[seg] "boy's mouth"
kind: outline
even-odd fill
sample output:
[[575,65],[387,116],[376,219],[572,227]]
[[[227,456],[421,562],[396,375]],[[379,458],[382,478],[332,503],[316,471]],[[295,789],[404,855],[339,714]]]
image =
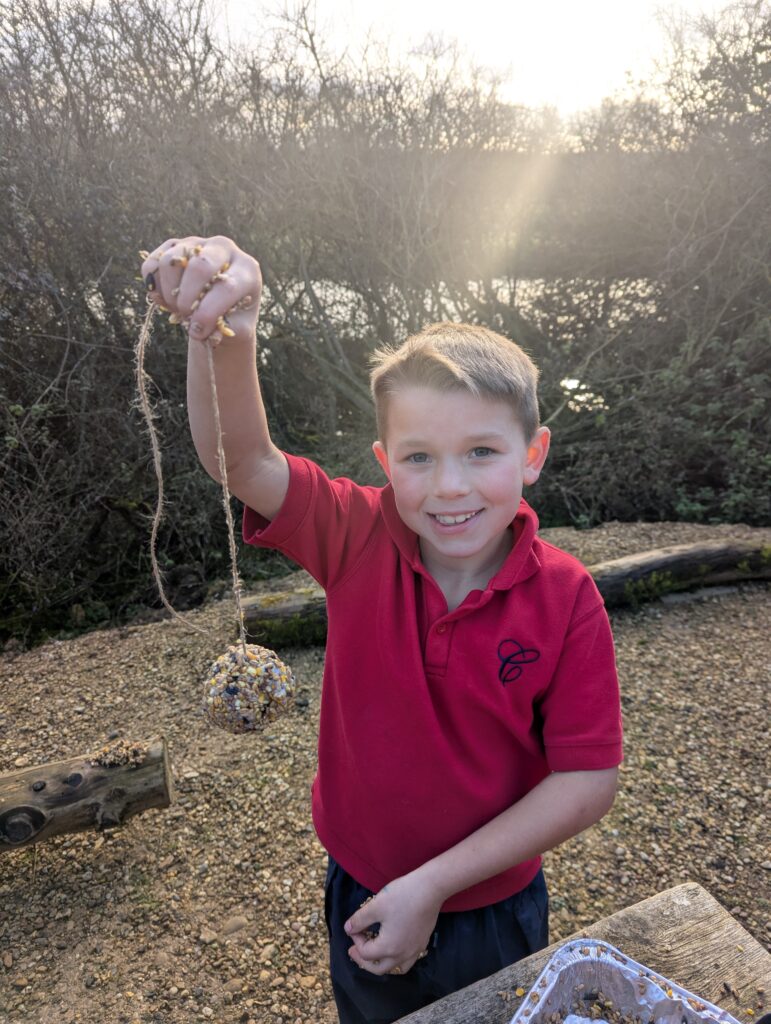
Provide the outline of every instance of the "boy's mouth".
[[479,515],[482,510],[453,514],[437,514],[429,513],[429,515],[439,523],[446,526],[458,525],[468,521]]

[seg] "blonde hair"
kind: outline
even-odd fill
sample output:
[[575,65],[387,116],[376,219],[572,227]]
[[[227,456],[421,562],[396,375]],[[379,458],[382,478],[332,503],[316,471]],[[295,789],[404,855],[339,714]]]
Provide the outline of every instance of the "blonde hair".
[[531,440],[539,426],[537,391],[538,369],[530,358],[518,345],[486,327],[445,321],[432,324],[411,336],[398,347],[387,346],[375,350],[371,357],[370,385],[376,413],[378,437],[385,444],[388,397],[404,386],[422,386],[444,391],[467,391],[474,395],[507,402],[511,406],[523,429],[526,441]]

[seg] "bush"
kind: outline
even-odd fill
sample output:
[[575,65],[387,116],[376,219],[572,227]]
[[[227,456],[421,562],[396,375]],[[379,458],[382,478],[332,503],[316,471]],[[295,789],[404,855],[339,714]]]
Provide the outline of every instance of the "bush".
[[[765,5],[735,5],[676,44],[664,101],[636,96],[587,113],[571,125],[499,101],[496,81],[476,73],[460,82],[457,51],[427,53],[423,77],[389,61],[335,62],[324,50],[303,8],[250,51],[217,44],[203,0],[110,0],[106,4],[0,1],[0,284],[2,449],[0,635],[24,637],[118,617],[156,598],[146,548],[156,489],[147,440],[134,403],[133,350],[144,305],[136,252],[175,234],[226,233],[259,259],[267,280],[258,332],[263,387],[276,443],[319,458],[330,471],[380,481],[368,447],[375,427],[366,385],[370,349],[442,318],[484,323],[524,344],[542,368],[542,414],[556,434],[553,456],[533,498],[545,524],[592,525],[607,518],[768,521],[769,153],[768,114],[758,113],[758,83],[768,69],[769,17]],[[219,489],[200,470],[188,435],[184,404],[185,342],[160,322],[147,358],[161,433],[168,501],[159,543],[173,599],[200,601],[211,578],[228,579]],[[248,550],[240,561],[247,579],[285,568],[278,556]]]

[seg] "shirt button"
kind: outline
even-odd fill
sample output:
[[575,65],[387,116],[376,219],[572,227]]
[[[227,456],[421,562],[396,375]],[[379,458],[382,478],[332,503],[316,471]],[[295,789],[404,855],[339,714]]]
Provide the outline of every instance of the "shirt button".
[[441,624],[437,626],[436,631],[438,634],[442,634],[446,632],[447,628],[446,624]]

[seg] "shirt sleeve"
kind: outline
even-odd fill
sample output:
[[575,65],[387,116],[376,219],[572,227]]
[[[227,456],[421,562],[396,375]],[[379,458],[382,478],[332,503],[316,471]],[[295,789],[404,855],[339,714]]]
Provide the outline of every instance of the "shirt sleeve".
[[278,550],[290,557],[311,574],[325,590],[330,591],[354,569],[363,555],[373,535],[380,518],[379,488],[359,486],[347,478],[330,479],[319,466],[310,460],[284,453],[289,466],[290,476],[288,490],[280,510],[272,520],[268,520],[248,506],[244,508],[243,539],[249,544]]
[[591,611],[579,611],[566,636],[556,670],[540,706],[543,723],[543,736],[548,766],[553,771],[600,770],[617,766],[623,759],[623,735],[620,696],[612,634],[606,610],[590,578],[583,592],[596,594]]

